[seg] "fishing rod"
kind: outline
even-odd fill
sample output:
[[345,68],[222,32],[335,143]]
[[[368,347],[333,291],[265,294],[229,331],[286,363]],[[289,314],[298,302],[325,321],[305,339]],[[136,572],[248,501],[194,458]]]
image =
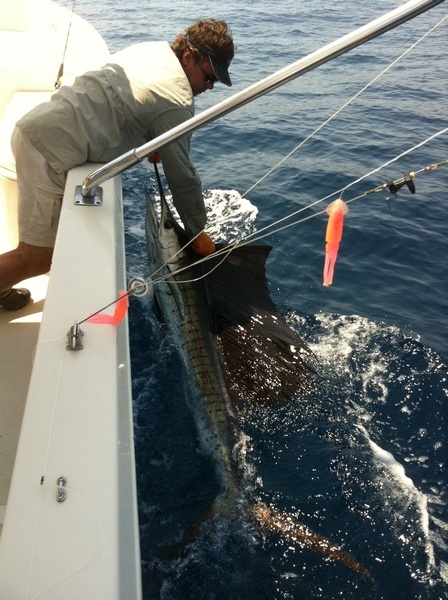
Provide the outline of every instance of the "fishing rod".
[[247,88],[194,117],[177,126],[147,143],[126,153],[92,172],[84,180],[81,186],[77,186],[75,203],[83,204],[82,197],[92,201],[96,194],[96,187],[105,181],[119,174],[142,160],[150,154],[157,151],[178,139],[220,118],[298,77],[412,19],[440,4],[445,0],[410,0],[410,1],[312,53]]
[[56,80],[54,86],[55,90],[59,90],[62,84],[61,79],[63,77],[64,73],[65,59],[68,45],[69,41],[71,28],[75,10],[76,0],[73,0],[72,7],[69,24],[66,39],[65,45],[62,57],[62,61],[60,65]]

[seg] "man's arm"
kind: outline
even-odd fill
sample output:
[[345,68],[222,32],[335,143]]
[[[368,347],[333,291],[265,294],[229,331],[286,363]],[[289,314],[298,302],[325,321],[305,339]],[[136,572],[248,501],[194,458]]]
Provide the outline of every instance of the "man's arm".
[[[190,161],[189,155],[191,134],[182,137],[159,151],[162,160],[164,172],[173,197],[174,204],[188,234],[193,236],[199,233],[204,227],[206,223],[206,214],[202,191],[202,186],[200,178],[195,168]],[[192,116],[190,110],[176,109],[162,114],[152,123],[151,134],[153,138],[158,136],[188,119]]]

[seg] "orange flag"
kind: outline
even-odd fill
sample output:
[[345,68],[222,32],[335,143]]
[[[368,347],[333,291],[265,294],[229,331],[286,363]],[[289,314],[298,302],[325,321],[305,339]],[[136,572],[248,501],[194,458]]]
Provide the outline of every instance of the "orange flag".
[[118,325],[124,318],[126,314],[129,304],[129,300],[127,292],[124,290],[120,290],[120,299],[117,301],[114,313],[113,315],[109,315],[105,313],[98,313],[93,315],[87,319],[87,322],[98,324],[103,324]]

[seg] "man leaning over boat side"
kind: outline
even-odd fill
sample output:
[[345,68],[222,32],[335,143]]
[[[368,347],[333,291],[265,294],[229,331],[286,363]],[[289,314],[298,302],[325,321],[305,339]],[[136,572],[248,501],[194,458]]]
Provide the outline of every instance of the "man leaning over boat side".
[[[0,255],[0,306],[10,310],[22,309],[30,300],[30,292],[24,288],[12,287],[25,279],[46,273],[50,270],[67,173],[73,167],[89,162],[108,162],[136,147],[140,146],[194,116],[194,97],[214,87],[217,81],[231,85],[228,69],[234,54],[234,46],[230,30],[223,20],[199,20],[179,35],[171,46],[166,42],[147,42],[136,44],[111,56],[109,62],[100,70],[88,72],[74,80],[73,85],[61,87],[49,101],[35,107],[17,123],[12,136],[11,145],[16,161],[19,202],[19,243],[16,249]],[[214,251],[214,243],[205,232],[206,214],[200,178],[189,157],[191,135],[186,135],[159,151],[174,203],[187,232],[192,237],[200,234],[192,243],[199,254],[206,255]]]

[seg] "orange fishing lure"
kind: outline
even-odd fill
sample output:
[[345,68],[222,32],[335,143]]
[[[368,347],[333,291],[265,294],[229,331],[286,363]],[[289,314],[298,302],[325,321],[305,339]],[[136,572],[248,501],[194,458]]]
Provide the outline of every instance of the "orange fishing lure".
[[346,204],[342,199],[338,199],[329,204],[326,211],[329,215],[327,226],[325,239],[326,243],[325,254],[325,260],[323,276],[323,285],[327,286],[331,285],[333,280],[334,270],[339,248],[339,244],[342,238],[344,215],[349,210]]

